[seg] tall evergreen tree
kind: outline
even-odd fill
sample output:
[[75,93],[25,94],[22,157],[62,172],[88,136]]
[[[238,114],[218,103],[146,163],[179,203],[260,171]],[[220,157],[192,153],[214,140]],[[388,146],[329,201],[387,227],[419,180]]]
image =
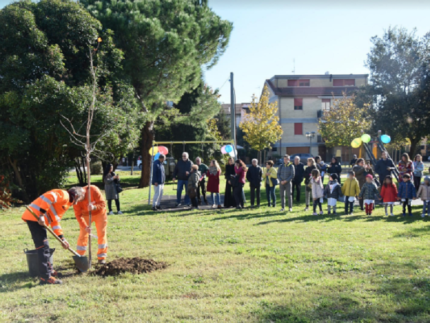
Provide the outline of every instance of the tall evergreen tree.
[[419,38],[414,31],[409,32],[405,29],[399,28],[389,28],[381,38],[376,36],[371,39],[373,46],[368,56],[366,64],[370,70],[370,84],[362,89],[357,96],[357,103],[371,103],[370,108],[371,117],[374,122],[373,127],[375,131],[380,130],[390,135],[394,141],[403,141],[407,137],[411,143],[410,153],[414,154],[422,138],[430,135],[429,111],[422,94],[425,89],[423,83],[430,56],[430,35]]
[[198,86],[200,80],[202,64],[210,67],[215,65],[227,46],[232,28],[232,24],[216,15],[207,5],[207,1],[173,0],[169,1],[157,0],[148,1],[140,0],[82,0],[81,2],[93,16],[100,20],[104,27],[114,30],[115,44],[124,51],[125,55],[123,77],[134,87],[136,95],[147,118],[141,130],[142,177],[140,183],[140,187],[145,187],[149,185],[149,167],[150,161],[149,150],[152,144],[154,136],[154,122],[160,114],[165,113],[167,101],[177,102],[183,94],[192,90]]
[[[185,93],[181,98],[178,103],[173,106],[174,112],[169,116],[170,121],[166,123],[166,116],[160,116],[156,125],[159,130],[157,134],[157,140],[166,141],[211,141],[220,139],[211,134],[211,126],[207,121],[214,120],[221,110],[221,105],[218,101],[219,95],[217,90],[214,91],[201,80],[200,84],[197,88],[190,92]],[[215,144],[187,144],[185,148],[191,157],[203,156],[210,157],[215,152],[219,145]],[[184,148],[183,145],[175,145],[172,152],[173,156],[180,158]]]
[[104,142],[104,146],[108,151],[111,144],[118,141],[129,142],[133,132],[123,126],[139,120],[133,88],[116,81],[115,74],[121,66],[122,52],[114,46],[111,30],[101,30],[101,24],[77,3],[71,1],[51,0],[44,0],[37,3],[26,1],[14,3],[0,10],[0,40],[2,45],[0,56],[0,174],[10,174],[10,180],[21,193],[21,197],[27,201],[37,196],[44,191],[62,185],[69,167],[74,166],[73,157],[79,155],[78,147],[70,144],[68,135],[59,122],[62,115],[72,119],[78,130],[87,117],[85,110],[91,97],[91,91],[87,85],[90,81],[88,52],[89,48],[95,45],[99,36],[103,39],[95,61],[100,87],[98,93],[99,111],[93,127],[95,133],[105,127],[111,127],[116,129]]

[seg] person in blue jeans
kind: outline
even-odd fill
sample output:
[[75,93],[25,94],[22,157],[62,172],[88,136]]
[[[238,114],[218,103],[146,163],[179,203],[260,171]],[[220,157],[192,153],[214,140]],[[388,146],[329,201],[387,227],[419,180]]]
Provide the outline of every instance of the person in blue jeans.
[[185,191],[184,204],[190,207],[190,199],[187,193],[188,180],[193,164],[189,157],[188,152],[182,152],[182,159],[178,161],[175,167],[172,180],[175,181],[176,179],[178,180],[177,185],[177,196],[176,207],[181,206],[181,197],[183,188],[185,187]]

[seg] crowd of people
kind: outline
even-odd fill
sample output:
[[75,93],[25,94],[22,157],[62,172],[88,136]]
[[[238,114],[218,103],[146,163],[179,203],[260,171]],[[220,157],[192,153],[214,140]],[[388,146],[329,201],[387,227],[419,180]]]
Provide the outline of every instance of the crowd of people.
[[[327,199],[327,208],[328,214],[337,214],[337,202],[341,201],[344,205],[345,214],[353,214],[354,204],[358,198],[360,210],[365,211],[367,215],[371,215],[377,201],[382,201],[385,207],[386,215],[393,214],[393,204],[399,200],[403,206],[403,215],[412,215],[411,208],[412,199],[421,198],[424,203],[422,216],[428,215],[430,206],[430,191],[428,178],[423,179],[424,166],[421,155],[417,155],[412,162],[407,153],[403,154],[400,163],[396,166],[384,151],[379,161],[373,167],[362,158],[354,157],[350,165],[352,169],[348,171],[343,184],[341,178],[342,166],[335,156],[328,165],[318,156],[308,159],[305,166],[297,155],[292,162],[289,155],[284,155],[282,164],[276,169],[272,160],[267,161],[264,168],[259,167],[257,159],[252,159],[252,165],[248,168],[243,161],[229,158],[224,174],[226,181],[223,206],[220,197],[220,178],[223,174],[217,160],[211,160],[209,167],[203,163],[200,157],[196,157],[195,164],[189,159],[188,153],[184,152],[175,167],[173,174],[173,181],[177,180],[177,190],[176,207],[184,205],[199,209],[199,205],[208,204],[206,194],[211,193],[212,208],[243,208],[246,201],[244,191],[245,183],[249,183],[251,208],[260,207],[261,201],[261,188],[262,184],[266,191],[267,206],[272,207],[277,206],[276,187],[279,186],[281,212],[286,211],[292,212],[294,199],[297,203],[301,203],[302,184],[304,183],[306,212],[312,206],[314,215],[323,215],[323,201]],[[159,159],[154,162],[152,182],[155,187],[155,193],[153,201],[153,211],[159,209],[164,187],[165,177],[163,163],[166,156],[160,155]],[[399,188],[394,184],[393,174],[396,170],[399,175]],[[182,187],[186,187],[185,197],[182,201]],[[324,186],[324,178],[328,176],[328,182]]]
[[[292,163],[288,154],[283,157],[283,163],[276,169],[272,160],[267,161],[263,170],[256,159],[252,159],[252,165],[248,168],[243,161],[229,158],[224,174],[226,181],[224,197],[224,208],[236,207],[241,210],[245,204],[244,186],[248,180],[251,196],[251,207],[259,207],[261,202],[261,183],[265,187],[268,207],[277,207],[276,186],[280,189],[281,211],[285,211],[288,202],[288,211],[292,211],[294,198],[300,203],[302,185],[304,181],[306,211],[308,211],[312,197],[313,216],[323,215],[323,198],[327,199],[327,214],[337,214],[337,203],[342,200],[346,214],[353,214],[355,199],[359,199],[360,209],[371,215],[376,201],[381,200],[385,207],[385,214],[393,216],[393,207],[395,202],[400,201],[403,207],[403,216],[412,215],[412,200],[419,198],[423,201],[422,216],[430,216],[430,177],[423,178],[424,166],[421,155],[417,155],[412,162],[407,153],[403,154],[400,163],[396,166],[384,151],[382,157],[373,167],[362,158],[355,158],[352,170],[348,171],[347,178],[341,183],[342,166],[334,157],[327,166],[319,156],[308,158],[306,167],[297,156]],[[115,200],[118,215],[122,214],[120,207],[119,194],[122,190],[119,176],[115,174],[113,166],[109,164],[105,169],[103,176],[106,200],[97,186],[76,187],[66,190],[55,189],[45,193],[31,203],[21,217],[27,224],[36,248],[38,256],[39,277],[41,284],[62,284],[50,261],[51,253],[47,237],[46,227],[51,226],[53,231],[62,242],[64,248],[69,250],[70,246],[65,238],[60,222],[67,209],[73,206],[80,231],[76,248],[79,255],[84,256],[87,250],[89,236],[92,232],[89,217],[90,211],[96,227],[98,247],[97,257],[99,264],[104,264],[108,253],[107,234],[108,215],[113,214],[111,200]],[[206,194],[211,193],[212,208],[222,208],[220,193],[220,181],[222,171],[217,160],[211,160],[209,166],[205,165],[199,157],[195,159],[195,165],[189,158],[188,153],[184,152],[174,169],[173,180],[177,180],[177,195],[176,206],[182,206],[182,190],[186,189],[183,203],[197,209],[201,204],[209,204]],[[153,211],[159,210],[165,185],[164,157],[162,153],[153,164],[152,182],[154,186]],[[393,172],[400,174],[398,186],[393,181]],[[328,183],[324,186],[324,175],[328,173]],[[380,185],[376,178],[375,173],[379,175]]]

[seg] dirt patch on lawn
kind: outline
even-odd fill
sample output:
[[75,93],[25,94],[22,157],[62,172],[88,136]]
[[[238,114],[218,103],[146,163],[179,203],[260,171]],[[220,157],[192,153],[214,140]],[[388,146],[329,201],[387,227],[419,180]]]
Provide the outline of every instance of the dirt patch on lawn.
[[103,276],[103,277],[110,276],[117,276],[123,273],[128,272],[135,274],[149,273],[156,270],[165,269],[168,265],[164,262],[157,262],[151,259],[144,259],[138,257],[134,258],[119,258],[107,263],[103,265],[97,270],[93,273],[96,275]]

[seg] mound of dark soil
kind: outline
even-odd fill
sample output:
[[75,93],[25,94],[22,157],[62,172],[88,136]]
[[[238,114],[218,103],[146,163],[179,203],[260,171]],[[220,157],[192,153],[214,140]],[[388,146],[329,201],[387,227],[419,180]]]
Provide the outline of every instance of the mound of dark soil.
[[112,261],[101,266],[98,270],[94,272],[97,275],[105,277],[108,276],[116,276],[126,272],[130,272],[134,274],[148,273],[157,270],[166,268],[167,264],[163,262],[157,262],[151,259],[144,259],[137,257],[135,258],[119,258]]

